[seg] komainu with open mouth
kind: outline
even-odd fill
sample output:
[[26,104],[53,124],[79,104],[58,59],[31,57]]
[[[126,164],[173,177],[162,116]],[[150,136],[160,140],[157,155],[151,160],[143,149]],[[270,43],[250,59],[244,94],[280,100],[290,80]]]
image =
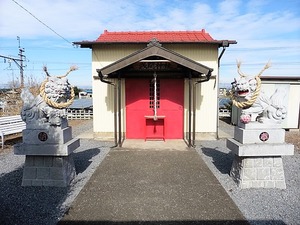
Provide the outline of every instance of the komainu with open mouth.
[[67,75],[72,71],[76,70],[78,68],[76,66],[72,66],[69,71],[65,75],[61,76],[50,76],[48,72],[46,67],[43,68],[48,78],[41,84],[40,90],[40,94],[36,97],[31,94],[29,90],[25,88],[22,90],[21,97],[24,103],[21,114],[23,120],[29,125],[33,126],[38,125],[42,125],[46,123],[52,126],[59,126],[63,123],[61,122],[66,120],[66,114],[65,109],[72,104],[75,96],[73,88],[68,82]]
[[232,96],[233,104],[237,107],[242,109],[240,120],[243,123],[247,123],[257,121],[261,123],[281,123],[284,118],[286,118],[287,111],[284,102],[287,94],[285,88],[277,88],[273,94],[269,98],[261,89],[261,81],[260,77],[263,72],[271,66],[269,62],[266,64],[259,74],[255,76],[251,76],[243,74],[240,69],[241,65],[241,62],[237,62],[237,66],[240,77],[236,79],[232,83]]

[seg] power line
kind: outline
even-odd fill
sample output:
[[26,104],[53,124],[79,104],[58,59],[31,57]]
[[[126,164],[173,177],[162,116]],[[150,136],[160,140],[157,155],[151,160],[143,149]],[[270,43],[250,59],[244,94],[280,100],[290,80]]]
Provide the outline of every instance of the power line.
[[58,33],[53,29],[43,22],[29,11],[17,2],[18,1],[13,0],[11,0],[24,10],[28,13],[38,21],[45,26],[54,33],[65,41],[73,45],[72,42],[68,41],[68,40]]
[[240,47],[242,48],[237,47],[233,48],[229,48],[228,51],[235,52],[237,51],[242,52],[259,51],[283,51],[281,50],[291,51],[291,48],[294,52],[298,52],[299,46],[285,46],[281,47],[256,47],[250,48]]

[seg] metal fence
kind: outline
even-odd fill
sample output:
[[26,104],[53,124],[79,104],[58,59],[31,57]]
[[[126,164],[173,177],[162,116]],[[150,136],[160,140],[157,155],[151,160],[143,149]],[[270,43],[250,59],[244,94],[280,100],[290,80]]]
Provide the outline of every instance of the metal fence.
[[231,117],[231,110],[227,109],[219,109],[219,117]]
[[89,109],[67,109],[67,119],[72,120],[88,120],[93,118],[93,110]]

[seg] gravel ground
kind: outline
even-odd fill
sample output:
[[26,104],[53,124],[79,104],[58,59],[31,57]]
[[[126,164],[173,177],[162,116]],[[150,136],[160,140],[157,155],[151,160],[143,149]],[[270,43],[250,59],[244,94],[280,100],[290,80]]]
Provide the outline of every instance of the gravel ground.
[[[55,225],[69,207],[78,194],[90,177],[109,151],[109,146],[113,146],[113,143],[82,139],[81,141],[82,145],[74,153],[74,158],[77,174],[76,178],[68,188],[42,187],[21,187],[22,174],[25,157],[15,155],[10,151],[6,151],[0,155],[0,225],[10,225],[14,224],[19,225]],[[232,198],[245,216],[253,225],[274,224],[300,224],[300,153],[296,151],[294,156],[283,157],[285,174],[287,186],[287,190],[267,189],[239,189],[232,179],[229,175],[233,156],[225,146],[225,139],[221,139],[217,141],[202,141],[198,143],[196,149],[228,193]],[[73,128],[73,137],[83,132],[92,128],[92,120],[79,124]]]
[[[229,175],[229,174],[234,156],[226,146],[226,139],[221,139],[216,141],[202,141],[198,143],[196,149],[227,192],[232,198],[241,211],[251,224],[256,225],[263,225],[267,224],[272,225],[286,224],[291,225],[300,225],[300,153],[299,149],[295,150],[295,156],[283,156],[284,169],[287,189],[283,190],[279,189],[240,189]],[[233,129],[221,121],[220,127],[228,133],[233,136],[233,132],[225,129]],[[299,141],[299,133],[296,132],[298,139]]]
[[[18,156],[13,154],[13,151],[6,151],[0,155],[0,225],[55,225],[69,207],[78,194],[90,177],[109,151],[109,146],[113,145],[113,143],[96,141],[85,139],[81,139],[81,147],[80,147],[74,151],[74,159],[77,176],[68,188],[54,187],[21,187],[23,167],[25,160],[25,156]],[[73,136],[76,136],[82,132],[89,130],[92,126],[92,121],[88,121],[73,128]]]

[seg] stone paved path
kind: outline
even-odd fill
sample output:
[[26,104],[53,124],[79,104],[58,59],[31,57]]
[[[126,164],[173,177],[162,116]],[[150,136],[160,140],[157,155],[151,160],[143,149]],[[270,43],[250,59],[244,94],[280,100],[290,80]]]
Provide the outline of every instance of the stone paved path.
[[184,224],[248,224],[239,210],[201,158],[194,149],[151,149],[139,151],[138,149],[123,148],[112,150],[97,169],[72,205],[70,209],[58,225],[97,224],[134,224],[151,224],[155,225]]

